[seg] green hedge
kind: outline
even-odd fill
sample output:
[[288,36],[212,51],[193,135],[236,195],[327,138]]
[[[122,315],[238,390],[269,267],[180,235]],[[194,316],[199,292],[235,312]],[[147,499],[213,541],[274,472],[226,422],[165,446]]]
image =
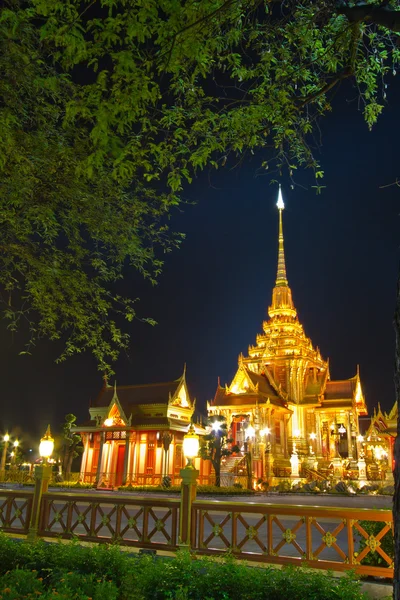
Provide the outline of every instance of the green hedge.
[[195,558],[187,552],[181,552],[173,559],[145,556],[133,556],[121,551],[118,546],[99,545],[94,547],[81,546],[75,542],[46,544],[41,541],[34,544],[14,541],[0,534],[0,595],[3,600],[16,600],[22,598],[34,598],[58,600],[181,600],[288,600],[364,600],[365,596],[360,591],[360,583],[351,577],[332,578],[323,572],[311,572],[301,568],[266,569],[250,568],[242,561],[237,561],[231,557],[221,561],[208,558]]
[[[234,486],[228,487],[220,487],[209,485],[197,485],[197,495],[224,495],[228,496],[241,495],[253,495],[257,492],[253,490],[245,489]],[[180,494],[181,490],[180,486],[171,486],[167,488],[160,485],[158,486],[135,486],[130,485],[118,487],[119,491],[140,492],[149,492],[162,493],[164,492]]]

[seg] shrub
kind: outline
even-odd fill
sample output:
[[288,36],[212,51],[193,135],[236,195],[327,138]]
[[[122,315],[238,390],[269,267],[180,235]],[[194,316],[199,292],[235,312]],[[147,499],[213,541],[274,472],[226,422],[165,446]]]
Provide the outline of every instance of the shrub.
[[125,485],[118,488],[120,491],[135,492],[152,492],[159,493],[168,491],[168,493],[180,493],[181,488],[177,485],[170,485],[167,491],[163,485],[154,486],[148,485]]
[[77,482],[72,482],[65,481],[61,482],[51,482],[50,487],[64,488],[81,489],[93,489],[97,486],[96,485],[91,483]]
[[[352,576],[334,579],[324,572],[313,572],[297,567],[279,569],[250,567],[228,555],[225,559],[197,558],[187,552],[178,552],[176,558],[156,558],[148,555],[132,557],[115,546],[99,545],[95,547],[82,546],[76,543],[62,544],[16,542],[0,535],[0,594],[4,600],[16,600],[24,597],[45,600],[132,600],[229,600],[285,600],[289,598],[311,600],[364,600],[359,583]],[[7,564],[3,563],[3,557],[7,557]]]
[[250,490],[246,488],[238,487],[240,484],[232,485],[234,486],[224,487],[220,487],[209,485],[198,485],[197,490],[198,495],[206,494],[209,495],[245,495],[250,495],[255,494],[255,490]]
[[[255,494],[255,490],[243,489],[241,484],[237,483],[229,487],[219,487],[211,485],[197,485],[197,494],[200,495],[250,495]],[[130,485],[128,486],[122,486],[118,488],[120,491],[135,492],[151,492],[160,493],[168,491],[168,493],[175,493],[179,494],[181,490],[180,486],[170,486],[167,491],[163,486],[134,486]]]
[[288,480],[282,480],[284,481],[279,481],[278,486],[278,491],[281,492],[287,492],[291,491],[292,486],[290,481]]

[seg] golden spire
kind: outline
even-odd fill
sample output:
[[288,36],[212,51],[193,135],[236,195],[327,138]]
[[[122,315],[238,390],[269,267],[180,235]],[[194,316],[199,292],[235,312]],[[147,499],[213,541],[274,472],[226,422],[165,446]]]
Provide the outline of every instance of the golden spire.
[[270,317],[278,316],[296,317],[296,310],[294,306],[290,289],[288,283],[286,272],[284,249],[284,243],[282,217],[282,213],[284,206],[282,195],[281,186],[279,186],[277,206],[279,211],[279,225],[278,248],[278,264],[276,281],[272,296],[272,304],[268,310]]
[[288,284],[286,273],[285,259],[284,250],[284,238],[283,234],[282,213],[284,206],[281,189],[281,185],[279,183],[279,188],[277,205],[279,212],[279,225],[278,248],[278,264],[277,271],[276,286],[287,286]]

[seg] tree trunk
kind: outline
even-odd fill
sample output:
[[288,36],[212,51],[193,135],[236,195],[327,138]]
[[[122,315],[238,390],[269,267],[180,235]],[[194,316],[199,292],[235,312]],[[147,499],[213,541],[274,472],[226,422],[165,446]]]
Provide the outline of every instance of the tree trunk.
[[252,470],[252,453],[253,452],[249,451],[246,454],[246,462],[247,482],[247,487],[248,489],[252,489],[253,485]]
[[215,451],[215,457],[213,463],[216,479],[215,485],[218,487],[222,486],[221,485],[221,474],[220,476],[221,468],[221,457],[222,459],[221,450],[221,439],[217,437],[217,443],[218,441]]
[[70,478],[72,465],[73,458],[73,455],[74,453],[72,449],[71,450],[68,460],[66,472],[66,475],[69,481]]
[[[395,442],[394,451],[395,464],[394,469],[394,484],[393,511],[394,533],[394,544],[395,556],[394,565],[393,596],[394,600],[400,600],[400,411],[399,413],[397,427],[397,434]],[[400,403],[400,277],[399,275],[397,290],[397,298],[395,316],[394,322],[396,341],[395,370],[395,390],[398,407]]]

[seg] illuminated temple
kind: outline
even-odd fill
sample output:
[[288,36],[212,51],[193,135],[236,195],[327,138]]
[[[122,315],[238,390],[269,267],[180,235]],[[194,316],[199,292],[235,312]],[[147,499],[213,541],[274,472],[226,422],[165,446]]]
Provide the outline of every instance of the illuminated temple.
[[291,471],[290,459],[294,454],[301,460],[310,459],[310,466],[316,469],[338,458],[346,458],[350,461],[358,458],[359,428],[358,416],[367,414],[360,378],[359,369],[351,379],[331,380],[328,360],[324,359],[306,335],[297,314],[286,272],[282,215],[284,207],[280,188],[278,202],[279,220],[278,257],[277,274],[268,313],[269,318],[262,325],[263,332],[257,335],[255,344],[249,347],[247,357],[240,353],[237,371],[230,385],[218,386],[214,399],[208,405],[209,415],[221,415],[226,418],[233,443],[239,446],[243,452],[251,445],[255,475],[264,477],[267,458],[276,475],[284,475]]
[[[367,414],[358,367],[351,379],[332,380],[328,363],[306,335],[297,314],[286,272],[283,229],[283,199],[279,188],[278,203],[279,225],[277,274],[267,318],[262,325],[262,333],[256,336],[256,343],[248,348],[247,357],[240,353],[237,371],[230,385],[218,385],[214,398],[207,405],[208,417],[220,416],[226,418],[231,455],[224,460],[221,471],[223,485],[235,483],[254,485],[259,479],[271,483],[280,477],[336,478],[377,479],[392,465],[397,404],[390,414],[375,412],[368,429],[361,431],[359,417]],[[90,408],[90,422],[73,429],[81,434],[84,446],[81,468],[81,480],[105,487],[125,485],[160,484],[166,476],[175,484],[180,483],[180,471],[185,464],[183,453],[183,439],[193,418],[195,403],[189,393],[184,372],[179,379],[165,383],[143,385],[111,386],[105,381],[102,389]],[[210,461],[195,458],[200,483],[214,483],[214,476]],[[198,423],[195,430],[202,436],[208,431]],[[237,478],[247,476],[247,483]]]
[[[89,408],[90,420],[84,425],[75,427],[74,431],[81,433],[84,449],[81,462],[80,480],[105,488],[114,488],[123,485],[148,485],[161,484],[164,477],[169,477],[172,483],[178,483],[180,470],[184,466],[185,462],[182,450],[183,438],[193,417],[195,402],[190,396],[186,381],[185,369],[181,377],[173,381],[140,385],[118,385],[110,386],[105,378],[103,387]],[[210,469],[209,463],[203,463],[197,458],[196,464],[202,478]],[[204,429],[198,424],[197,429],[204,434]]]

